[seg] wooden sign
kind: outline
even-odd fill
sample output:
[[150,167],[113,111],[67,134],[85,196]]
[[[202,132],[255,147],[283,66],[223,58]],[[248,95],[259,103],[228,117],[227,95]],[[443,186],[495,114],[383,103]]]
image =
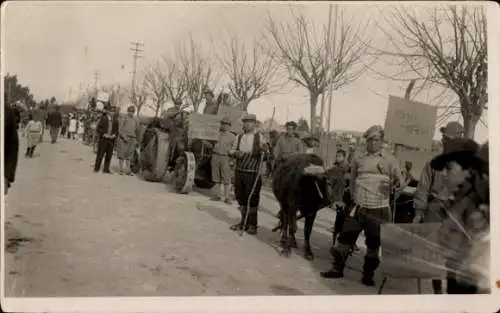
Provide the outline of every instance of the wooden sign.
[[395,224],[387,223],[381,225],[381,268],[383,273],[388,276],[396,278],[415,279],[437,279],[446,277],[446,255],[445,251],[438,243],[438,231],[440,227],[440,223],[408,224]]
[[232,131],[236,133],[240,133],[242,131],[243,123],[241,122],[241,118],[245,113],[246,112],[238,108],[229,106],[221,106],[223,105],[219,106],[219,107],[217,115],[218,115],[221,120],[224,117],[228,117],[231,122],[231,131]]
[[391,143],[400,144],[410,147],[418,148],[426,150],[431,150],[436,123],[437,115],[437,108],[430,105],[393,96],[390,96],[388,110],[385,123],[385,139]]
[[213,140],[217,141],[219,137],[220,125],[220,116],[215,115],[203,114],[191,113],[189,117],[188,136],[189,140],[195,139],[208,140]]

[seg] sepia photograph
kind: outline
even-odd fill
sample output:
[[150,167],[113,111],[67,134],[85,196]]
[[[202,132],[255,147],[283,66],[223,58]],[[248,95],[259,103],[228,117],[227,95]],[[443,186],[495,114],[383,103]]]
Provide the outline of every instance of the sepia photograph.
[[[280,296],[261,299],[309,299],[295,296],[395,296],[425,295],[429,301],[452,304],[457,301],[480,307],[496,311],[500,304],[478,299],[500,299],[491,268],[492,242],[490,201],[490,144],[497,145],[489,130],[498,113],[498,65],[499,46],[498,7],[484,2],[341,2],[107,1],[9,1],[2,4],[1,46],[3,175],[2,232],[2,309],[11,311],[8,305],[68,298],[125,297],[187,297],[236,301],[240,297]],[[261,300],[238,304],[241,309],[258,310]],[[448,295],[458,294],[475,297],[446,300]],[[334,304],[337,297],[316,298]]]

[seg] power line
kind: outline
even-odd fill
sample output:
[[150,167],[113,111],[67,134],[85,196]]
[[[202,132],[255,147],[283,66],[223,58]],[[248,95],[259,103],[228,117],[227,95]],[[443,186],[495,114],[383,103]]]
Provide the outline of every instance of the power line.
[[144,57],[140,54],[145,51],[144,50],[140,48],[144,46],[144,44],[143,43],[137,42],[130,42],[133,47],[132,46],[131,51],[133,51],[133,61],[132,82],[132,95],[135,102],[135,91],[136,91],[135,87],[137,70],[137,59]]

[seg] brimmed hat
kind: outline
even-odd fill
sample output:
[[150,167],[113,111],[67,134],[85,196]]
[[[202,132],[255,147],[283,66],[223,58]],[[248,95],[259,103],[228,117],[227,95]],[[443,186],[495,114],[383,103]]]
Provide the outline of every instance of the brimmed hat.
[[304,141],[310,141],[308,140],[320,142],[319,138],[316,136],[310,133],[306,133],[301,139]]
[[451,121],[453,122],[449,122],[445,127],[441,127],[440,130],[440,131],[444,136],[449,137],[457,137],[462,135],[464,131],[463,127],[459,122]]
[[466,138],[452,138],[447,145],[446,149],[443,154],[437,156],[432,160],[430,164],[432,169],[440,171],[444,169],[447,164],[452,161],[455,161],[462,165],[462,164],[466,164],[470,167],[481,171],[485,171],[485,163],[487,166],[488,161],[480,157],[480,151],[479,146],[474,140]]
[[240,119],[244,122],[246,121],[250,121],[257,122],[257,118],[255,114],[247,114],[245,115]]
[[296,127],[297,129],[297,123],[293,121],[290,121],[286,123],[285,126],[286,128],[291,127],[295,129]]
[[135,107],[134,106],[130,106],[127,108],[127,112],[133,112],[131,113],[135,112]]
[[232,125],[231,124],[231,122],[229,118],[227,117],[223,117],[220,122],[222,124]]
[[383,127],[379,125],[374,125],[367,129],[363,135],[363,136],[365,139],[369,139],[377,135],[383,135],[384,131]]

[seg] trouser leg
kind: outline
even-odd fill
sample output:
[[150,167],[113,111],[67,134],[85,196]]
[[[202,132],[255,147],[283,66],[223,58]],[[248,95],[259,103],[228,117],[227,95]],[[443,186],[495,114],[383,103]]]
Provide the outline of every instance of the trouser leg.
[[97,150],[95,163],[94,167],[94,171],[98,172],[100,170],[102,162],[104,157],[105,151],[105,145],[104,140],[106,139],[99,139],[97,143]]
[[384,208],[372,209],[360,208],[360,223],[365,231],[367,252],[364,259],[362,283],[369,286],[375,286],[374,278],[374,274],[380,263],[379,257],[380,241],[380,225],[385,222],[389,221],[389,208]]
[[105,150],[104,163],[104,167],[103,171],[106,172],[110,172],[110,167],[111,161],[113,154],[114,141],[110,139],[104,139],[105,141]]

